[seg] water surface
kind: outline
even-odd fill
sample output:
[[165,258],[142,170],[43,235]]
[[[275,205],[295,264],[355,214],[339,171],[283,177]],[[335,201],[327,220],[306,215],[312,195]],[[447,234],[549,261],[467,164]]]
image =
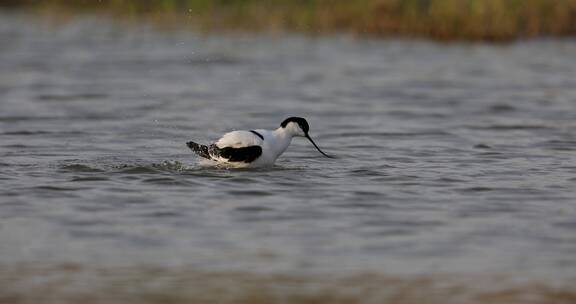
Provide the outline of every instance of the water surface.
[[[389,274],[482,273],[524,276],[575,277],[576,263],[576,43],[572,40],[529,41],[509,45],[441,44],[412,41],[354,39],[349,37],[253,36],[201,36],[116,26],[99,19],[80,19],[53,29],[26,17],[1,16],[0,25],[0,264],[38,263],[79,263],[87,265],[146,265],[232,271],[307,273],[352,273],[373,272]],[[312,135],[323,150],[339,159],[324,159],[306,140],[297,139],[272,169],[230,170],[201,167],[185,145],[186,141],[210,142],[231,129],[274,128],[287,116],[307,117]]]

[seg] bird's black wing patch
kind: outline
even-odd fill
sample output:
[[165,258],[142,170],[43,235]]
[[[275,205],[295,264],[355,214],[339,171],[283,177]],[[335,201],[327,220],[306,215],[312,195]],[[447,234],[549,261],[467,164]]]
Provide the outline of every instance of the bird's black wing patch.
[[198,144],[194,142],[191,141],[186,143],[188,147],[198,155],[204,158],[211,159],[211,158],[209,151],[209,147],[207,146]]
[[247,146],[249,147],[234,148],[230,147],[220,148],[218,150],[219,156],[226,159],[231,162],[239,162],[250,163],[257,159],[257,158],[261,156],[262,152],[262,148],[259,146]]
[[264,140],[264,138],[261,134],[256,131],[252,130],[249,131],[254,134],[260,138],[262,140]]
[[228,147],[222,148],[218,148],[215,144],[209,145],[211,146],[202,145],[192,142],[188,142],[187,146],[198,155],[204,158],[209,159],[214,159],[220,157],[226,159],[231,162],[239,162],[250,163],[257,159],[262,153],[262,148],[259,146],[252,146],[237,148]]

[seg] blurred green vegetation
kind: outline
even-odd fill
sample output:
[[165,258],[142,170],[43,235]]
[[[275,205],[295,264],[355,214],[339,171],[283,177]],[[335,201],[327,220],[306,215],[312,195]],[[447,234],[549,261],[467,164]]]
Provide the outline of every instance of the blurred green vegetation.
[[292,31],[314,33],[346,32],[364,35],[387,35],[428,37],[441,40],[452,40],[456,39],[504,41],[519,38],[542,36],[572,35],[576,33],[576,0],[211,0],[0,0],[0,6],[32,10],[38,12],[67,15],[74,15],[78,13],[105,13],[120,19],[150,21],[163,25],[207,31]]

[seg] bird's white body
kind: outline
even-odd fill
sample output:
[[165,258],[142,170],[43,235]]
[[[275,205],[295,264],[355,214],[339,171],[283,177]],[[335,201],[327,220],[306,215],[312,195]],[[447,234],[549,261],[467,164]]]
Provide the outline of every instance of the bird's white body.
[[267,130],[263,129],[234,131],[225,134],[217,141],[211,145],[201,145],[194,142],[187,142],[188,147],[200,156],[210,161],[236,167],[261,167],[273,165],[278,157],[286,150],[295,136],[306,137],[322,155],[332,158],[320,150],[308,134],[309,126],[305,119],[298,117],[290,117],[283,121],[280,127],[274,130]]
[[[279,128],[275,130],[258,129],[254,130],[264,138],[262,139],[253,132],[244,130],[234,131],[225,134],[214,144],[219,148],[231,147],[235,148],[239,148],[251,146],[260,146],[262,149],[262,154],[254,161],[250,163],[242,163],[234,164],[235,166],[246,167],[261,167],[273,165],[279,156],[287,149],[291,142],[294,135],[289,132],[284,128]],[[230,163],[225,159],[218,159],[217,161],[221,163]]]

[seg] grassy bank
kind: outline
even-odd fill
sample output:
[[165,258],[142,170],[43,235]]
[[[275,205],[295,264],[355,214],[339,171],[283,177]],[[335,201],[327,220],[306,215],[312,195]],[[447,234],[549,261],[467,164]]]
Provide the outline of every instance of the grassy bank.
[[99,12],[123,19],[151,21],[163,25],[206,31],[291,31],[310,33],[346,32],[363,35],[427,37],[442,40],[508,40],[528,37],[570,35],[576,34],[576,0],[348,0],[161,0],[0,0],[0,6],[44,12],[72,14]]
[[236,272],[220,272],[214,273],[191,270],[174,270],[158,268],[96,268],[77,265],[21,265],[0,268],[0,303],[37,303],[52,304],[81,303],[86,304],[107,303],[138,304],[221,303],[253,304],[276,303],[307,304],[350,304],[354,303],[435,304],[465,303],[470,304],[498,303],[507,304],[561,304],[576,303],[576,290],[572,281],[561,285],[535,281],[516,282],[501,276],[476,275],[472,276],[418,276],[400,277],[370,274],[327,276],[270,275]]

